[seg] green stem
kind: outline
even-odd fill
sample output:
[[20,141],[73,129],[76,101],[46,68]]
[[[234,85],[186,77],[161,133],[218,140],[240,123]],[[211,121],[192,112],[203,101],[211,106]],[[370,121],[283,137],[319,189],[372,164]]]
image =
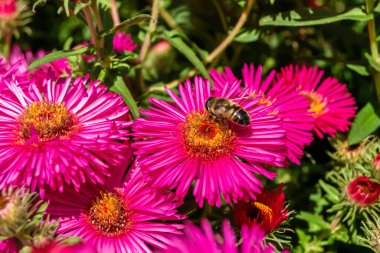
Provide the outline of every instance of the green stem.
[[233,40],[243,26],[247,20],[248,17],[254,3],[254,0],[248,0],[244,10],[243,11],[238,21],[233,29],[227,37],[220,43],[218,47],[214,49],[206,59],[206,62],[209,63],[213,61],[219,54],[225,50],[225,49]]
[[102,59],[102,56],[100,42],[97,36],[97,33],[94,26],[91,16],[90,8],[88,7],[87,7],[83,9],[83,12],[85,16],[86,21],[88,26],[93,40],[94,40],[95,48],[97,54],[100,59]]
[[[98,31],[102,31],[103,30],[103,26],[101,18],[99,13],[98,6],[96,2],[97,1],[93,1],[91,5],[91,8],[95,16],[97,25]],[[100,45],[103,49],[104,45],[104,38],[101,38],[100,41]]]
[[[379,55],[378,44],[376,40],[376,33],[375,20],[373,15],[373,18],[367,21],[368,30],[370,47],[371,54],[374,60],[378,63],[380,63],[380,59]],[[377,98],[380,105],[380,73],[375,70],[372,71],[374,71],[373,76],[375,82],[375,86],[377,97]],[[374,0],[366,0],[366,10],[367,14],[374,14]]]
[[[152,7],[151,15],[151,19],[149,24],[148,31],[146,35],[139,54],[138,61],[143,64],[146,56],[148,52],[151,42],[152,35],[156,28],[158,20],[160,5],[160,4],[159,0],[153,0]],[[142,70],[140,68],[136,70],[136,77],[137,87],[136,87],[138,95],[140,95],[146,91],[146,89],[143,78],[142,74]]]

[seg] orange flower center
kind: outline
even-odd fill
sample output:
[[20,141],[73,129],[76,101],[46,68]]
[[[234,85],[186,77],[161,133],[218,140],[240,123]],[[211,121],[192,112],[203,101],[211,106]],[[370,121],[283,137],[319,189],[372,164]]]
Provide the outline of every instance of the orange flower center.
[[187,116],[185,122],[180,125],[181,135],[181,139],[185,150],[190,157],[201,158],[207,160],[213,160],[225,155],[230,155],[234,149],[236,136],[234,132],[230,130],[226,124],[212,119],[206,114],[201,114],[197,112],[193,112]]
[[22,144],[33,136],[38,134],[38,141],[47,141],[52,140],[58,137],[61,139],[67,139],[72,132],[77,128],[75,117],[74,115],[70,113],[63,103],[42,101],[31,103],[20,115],[17,121],[18,127],[18,141]]
[[250,204],[252,205],[247,205],[246,210],[247,216],[252,220],[256,219],[258,223],[260,223],[265,220],[267,220],[271,221],[273,216],[273,212],[271,208],[269,206],[257,201],[255,201]]
[[99,233],[110,235],[117,235],[122,233],[131,228],[132,223],[130,218],[131,214],[127,210],[125,203],[120,195],[116,193],[110,192],[100,192],[99,196],[92,202],[87,213],[89,220],[90,224],[94,226]]
[[328,109],[326,108],[327,100],[323,96],[319,94],[314,92],[303,91],[299,94],[306,96],[308,99],[310,103],[310,107],[309,111],[314,113],[312,114],[313,118],[314,116],[315,118],[320,116],[327,112]]

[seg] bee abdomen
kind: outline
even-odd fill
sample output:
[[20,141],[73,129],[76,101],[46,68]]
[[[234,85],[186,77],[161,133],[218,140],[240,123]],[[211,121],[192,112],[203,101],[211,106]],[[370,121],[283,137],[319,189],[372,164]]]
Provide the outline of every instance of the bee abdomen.
[[249,125],[250,123],[250,117],[247,111],[242,108],[239,106],[234,106],[234,111],[231,116],[231,120],[239,124],[244,125]]

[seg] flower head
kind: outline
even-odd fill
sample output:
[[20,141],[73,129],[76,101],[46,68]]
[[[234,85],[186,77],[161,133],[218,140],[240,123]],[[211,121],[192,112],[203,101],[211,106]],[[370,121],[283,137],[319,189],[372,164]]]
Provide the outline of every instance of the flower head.
[[66,58],[62,58],[40,66],[34,70],[28,71],[29,64],[38,59],[43,57],[47,55],[48,53],[41,49],[35,55],[28,49],[22,52],[19,46],[15,44],[12,48],[7,60],[7,63],[10,69],[13,66],[18,64],[18,66],[15,70],[16,74],[20,75],[25,74],[27,75],[29,79],[34,81],[39,89],[42,90],[42,84],[43,84],[48,72],[49,72],[49,75],[53,75],[55,79],[66,74],[70,74],[70,66]]
[[12,238],[11,238],[4,240],[0,240],[0,252],[5,253],[18,253],[19,251],[19,250],[16,243],[15,242]]
[[0,3],[0,18],[1,20],[6,19],[11,19],[16,13],[16,0],[2,0]]
[[[281,124],[281,120],[275,115],[268,115],[273,109],[259,104],[259,100],[255,99],[242,100],[240,104],[245,111],[250,114],[250,124],[246,126],[239,125],[227,119],[215,119],[205,108],[205,103],[211,95],[210,84],[202,78],[195,78],[195,88],[188,79],[184,86],[179,86],[180,97],[170,90],[166,89],[174,102],[170,103],[151,98],[150,101],[154,106],[140,112],[147,117],[137,119],[133,127],[134,136],[137,140],[134,144],[143,172],[150,177],[153,187],[167,187],[171,189],[176,188],[177,197],[182,198],[186,195],[193,181],[195,181],[193,192],[197,202],[202,206],[205,198],[211,205],[221,205],[221,194],[227,202],[243,198],[250,198],[254,199],[262,185],[254,174],[261,174],[269,178],[273,178],[275,173],[265,170],[262,164],[268,164],[274,166],[280,166],[284,163],[285,153],[284,139],[285,133]],[[228,94],[224,93],[214,94],[228,99]]]
[[222,226],[223,238],[217,237],[212,230],[210,223],[206,220],[202,220],[200,228],[190,223],[187,222],[183,236],[175,237],[170,241],[172,246],[165,250],[160,251],[160,253],[186,253],[197,252],[220,253],[268,253],[275,252],[273,247],[270,245],[265,245],[264,240],[265,234],[256,226],[251,227],[243,226],[242,231],[242,241],[239,247],[233,231],[227,221],[224,221]]
[[347,90],[346,85],[342,84],[336,79],[332,77],[329,77],[322,79],[324,72],[315,67],[314,68],[303,66],[302,67],[290,65],[281,69],[281,73],[277,74],[279,79],[283,79],[285,84],[290,86],[308,99],[310,104],[309,110],[315,119],[314,126],[314,130],[318,137],[322,138],[324,133],[334,137],[337,132],[342,132],[347,131],[352,122],[348,121],[355,116],[356,107],[355,106],[355,101],[352,96]]
[[98,251],[90,245],[83,243],[68,245],[63,244],[53,241],[40,246],[35,246],[31,249],[31,253],[75,253],[79,252],[84,253],[97,253]]
[[92,82],[87,86],[87,78],[78,78],[73,81],[69,78],[56,80],[48,76],[44,79],[43,90],[39,91],[35,83],[31,82],[27,90],[20,88],[17,79],[4,83],[7,87],[0,96],[0,137],[1,141],[0,148],[0,186],[11,185],[25,185],[34,190],[38,188],[42,194],[45,186],[62,191],[64,183],[71,184],[78,190],[82,184],[89,180],[95,183],[103,183],[113,166],[118,166],[123,158],[123,154],[129,147],[120,141],[127,137],[128,115],[129,110],[120,96],[114,93],[107,92],[107,87],[101,86],[99,82]]
[[260,195],[257,195],[257,199],[253,201],[248,202],[240,201],[235,205],[233,213],[234,219],[237,225],[241,227],[245,224],[251,226],[256,225],[260,227],[260,229],[266,232],[266,234],[270,233],[280,226],[280,224],[288,218],[288,211],[286,207],[285,196],[281,185],[277,189],[272,191],[264,189]]
[[13,34],[19,35],[19,31],[22,30],[26,31],[25,26],[31,21],[31,17],[33,14],[29,9],[27,2],[20,0],[0,0],[0,37],[4,38],[6,36],[10,36]]
[[125,51],[131,51],[131,52],[135,50],[137,46],[137,44],[133,42],[133,41],[130,34],[126,34],[126,33],[122,31],[123,32],[117,32],[114,37],[113,40],[113,50],[117,53],[121,53]]
[[377,182],[371,181],[371,179],[365,176],[360,176],[348,184],[347,189],[348,198],[355,203],[360,206],[368,206],[374,204],[378,200],[380,192],[380,186]]
[[313,139],[311,132],[314,120],[308,111],[309,105],[308,101],[305,97],[299,96],[298,92],[294,90],[290,87],[286,87],[282,79],[275,80],[275,71],[270,72],[267,78],[263,79],[262,74],[262,67],[258,65],[257,69],[253,64],[245,64],[242,71],[244,88],[237,96],[237,92],[241,89],[230,87],[236,85],[240,86],[240,81],[235,77],[230,69],[226,67],[225,72],[219,73],[212,71],[212,74],[216,88],[236,90],[235,96],[244,97],[252,97],[260,99],[260,104],[274,107],[274,111],[271,113],[276,115],[283,120],[283,127],[286,131],[287,156],[289,160],[300,165],[300,159],[303,154],[303,150],[304,146],[309,145]]
[[[46,196],[50,201],[47,212],[53,219],[58,219],[60,223],[57,233],[73,236],[78,236],[101,252],[152,252],[147,245],[159,248],[164,248],[168,242],[166,236],[182,233],[178,230],[183,226],[172,222],[185,217],[178,214],[176,208],[182,203],[173,201],[174,195],[163,190],[152,191],[150,185],[146,183],[138,169],[132,169],[123,183],[121,179],[124,172],[123,166],[114,170],[112,175],[103,186],[87,183],[82,189],[81,194],[76,193],[72,188],[68,188],[63,194],[58,195],[50,191]],[[170,220],[171,222],[162,223],[161,220]]]

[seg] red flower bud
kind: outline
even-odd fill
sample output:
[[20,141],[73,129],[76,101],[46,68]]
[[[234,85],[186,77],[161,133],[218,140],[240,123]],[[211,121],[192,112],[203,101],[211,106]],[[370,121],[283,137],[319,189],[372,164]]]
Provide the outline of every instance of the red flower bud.
[[366,176],[361,176],[350,182],[347,188],[347,192],[350,199],[357,204],[361,206],[367,206],[371,205],[377,201],[380,193],[380,185],[377,183],[372,181]]
[[282,185],[280,185],[277,190],[269,191],[265,188],[260,195],[258,195],[256,200],[247,203],[242,201],[238,202],[235,206],[233,213],[234,219],[236,224],[241,227],[244,223],[250,226],[257,225],[264,231],[268,234],[275,230],[281,223],[287,219],[288,210],[285,207],[285,196],[282,190]]

